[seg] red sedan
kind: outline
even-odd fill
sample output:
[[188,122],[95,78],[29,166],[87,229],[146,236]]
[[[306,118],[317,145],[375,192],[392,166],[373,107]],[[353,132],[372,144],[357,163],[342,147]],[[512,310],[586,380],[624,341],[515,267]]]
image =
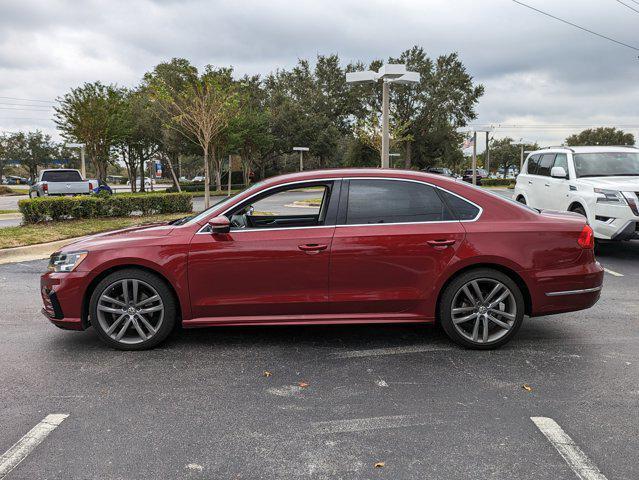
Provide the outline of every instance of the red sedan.
[[540,212],[446,177],[418,172],[374,169],[313,171],[276,177],[259,183],[197,215],[166,224],[146,226],[96,235],[68,245],[51,256],[49,271],[40,279],[45,314],[57,327],[82,331],[91,325],[108,345],[129,351],[157,346],[180,324],[183,328],[237,325],[439,322],[451,339],[466,347],[483,349],[501,346],[514,336],[526,314],[531,317],[590,308],[599,298],[604,272],[593,256],[593,234],[584,217],[572,213]]

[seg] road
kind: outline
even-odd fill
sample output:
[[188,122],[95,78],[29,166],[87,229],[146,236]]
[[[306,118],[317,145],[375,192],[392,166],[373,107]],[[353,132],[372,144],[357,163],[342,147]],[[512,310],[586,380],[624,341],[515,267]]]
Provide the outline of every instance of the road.
[[571,480],[578,478],[530,418],[551,417],[608,479],[637,479],[639,469],[639,330],[637,288],[639,277],[639,245],[635,242],[605,247],[599,259],[608,270],[600,302],[588,311],[526,320],[516,339],[500,350],[488,352],[467,351],[450,344],[437,327],[413,325],[402,326],[244,327],[183,331],[158,350],[135,353],[110,350],[99,341],[93,331],[67,333],[52,326],[39,314],[38,278],[46,264],[42,261],[0,266],[2,301],[0,348],[0,455],[49,414],[69,414],[5,479],[263,479],[286,478],[339,479],[538,479]]

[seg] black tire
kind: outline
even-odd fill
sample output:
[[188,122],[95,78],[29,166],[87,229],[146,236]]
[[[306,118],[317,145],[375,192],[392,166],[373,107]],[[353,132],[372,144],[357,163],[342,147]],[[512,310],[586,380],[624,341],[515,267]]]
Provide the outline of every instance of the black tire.
[[517,203],[518,202],[524,205],[528,205],[527,204],[525,197],[521,196],[520,195],[517,199]]
[[[441,326],[450,339],[461,346],[472,349],[485,350],[497,348],[509,342],[520,328],[523,321],[525,306],[523,295],[517,284],[507,275],[497,270],[486,268],[479,268],[464,273],[453,279],[446,287],[440,298],[438,313]],[[500,338],[482,343],[474,342],[463,336],[457,329],[452,318],[453,301],[462,288],[474,280],[499,282],[510,290],[516,307],[511,327]]]
[[[173,331],[176,323],[177,315],[177,303],[171,290],[162,278],[144,270],[133,268],[129,268],[112,273],[101,280],[96,286],[91,296],[89,308],[91,323],[101,340],[111,347],[121,350],[140,350],[151,349],[164,341]],[[127,343],[123,340],[119,341],[111,337],[98,315],[98,302],[105,291],[123,280],[141,282],[155,290],[160,298],[163,314],[158,328],[150,337],[137,343]],[[130,325],[126,331],[136,331]],[[146,329],[147,335],[150,330]]]
[[571,209],[571,212],[577,213],[585,217],[587,217],[586,213],[583,207],[579,205],[575,206]]

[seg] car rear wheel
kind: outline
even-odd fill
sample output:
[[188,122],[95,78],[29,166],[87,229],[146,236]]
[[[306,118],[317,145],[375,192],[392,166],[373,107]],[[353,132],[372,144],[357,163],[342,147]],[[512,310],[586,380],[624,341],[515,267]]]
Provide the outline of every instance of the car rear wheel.
[[139,269],[127,269],[112,273],[99,282],[91,296],[90,305],[91,322],[100,338],[109,345],[115,348],[125,350],[141,350],[151,348],[165,340],[172,331],[175,324],[177,311],[175,299],[164,281],[154,274]]
[[492,269],[477,269],[463,274],[453,280],[445,289],[442,295],[439,307],[440,322],[447,335],[455,342],[467,348],[480,349],[496,348],[505,344],[513,337],[522,324],[524,313],[524,302],[521,290],[513,280],[503,273]]

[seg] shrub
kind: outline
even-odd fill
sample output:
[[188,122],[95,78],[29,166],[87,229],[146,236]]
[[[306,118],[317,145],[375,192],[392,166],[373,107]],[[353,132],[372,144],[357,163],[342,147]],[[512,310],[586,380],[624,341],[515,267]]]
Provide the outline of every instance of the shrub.
[[482,186],[510,186],[510,185],[515,183],[515,179],[482,179],[481,182]]
[[192,196],[184,193],[163,194],[122,194],[106,196],[93,195],[89,196],[63,197],[43,197],[19,201],[18,205],[26,223],[33,223],[71,219],[114,217],[129,216],[133,214],[144,215],[177,213],[188,213],[192,211]]

